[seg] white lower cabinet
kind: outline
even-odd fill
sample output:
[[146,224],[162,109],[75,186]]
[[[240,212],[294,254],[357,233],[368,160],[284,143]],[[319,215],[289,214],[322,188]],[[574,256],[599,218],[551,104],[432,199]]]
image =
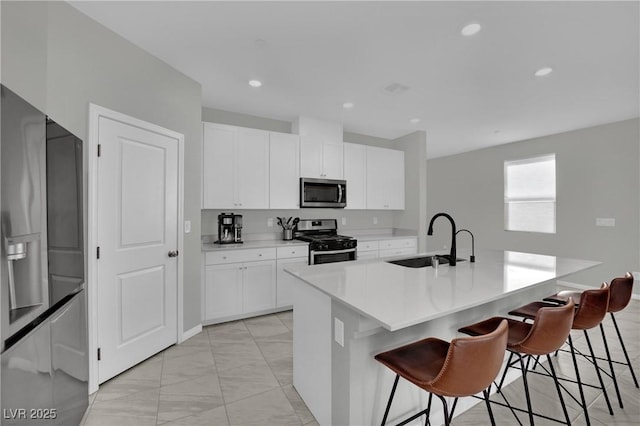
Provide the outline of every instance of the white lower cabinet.
[[417,254],[417,238],[412,237],[410,238],[398,238],[386,240],[379,240],[379,257],[384,257]]
[[277,307],[288,307],[293,305],[293,282],[298,279],[283,270],[289,266],[308,265],[308,257],[303,258],[279,259],[277,261]]
[[225,317],[238,315],[242,313],[242,306],[243,274],[242,263],[238,264],[211,265],[205,267],[205,319],[208,320]]
[[357,252],[357,260],[366,259],[373,259],[378,258],[379,242],[377,241],[358,241]]
[[252,262],[244,264],[243,277],[243,313],[251,313],[274,308],[276,304],[276,261],[262,261],[260,262]]
[[289,274],[284,269],[291,266],[308,265],[308,245],[300,245],[302,246],[281,247],[277,248],[277,272],[276,276],[277,282],[277,297],[276,304],[278,308],[287,308],[293,306],[293,284],[296,278]]
[[261,249],[236,250],[209,252],[205,254],[204,283],[204,322],[211,322],[226,319],[236,319],[242,317],[248,317],[272,309],[276,308],[276,265],[274,248]]

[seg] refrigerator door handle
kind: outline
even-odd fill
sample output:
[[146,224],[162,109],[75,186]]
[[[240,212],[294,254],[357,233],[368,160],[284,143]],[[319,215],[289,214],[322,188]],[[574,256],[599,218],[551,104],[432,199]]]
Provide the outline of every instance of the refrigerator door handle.
[[17,308],[16,294],[15,287],[14,273],[13,264],[13,260],[7,260],[8,283],[9,287],[9,295],[10,311],[11,311]]

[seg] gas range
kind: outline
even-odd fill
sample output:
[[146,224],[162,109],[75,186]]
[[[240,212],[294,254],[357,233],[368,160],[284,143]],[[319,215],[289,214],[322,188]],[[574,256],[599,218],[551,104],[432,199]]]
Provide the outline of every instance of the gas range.
[[309,246],[310,250],[336,250],[350,248],[355,248],[357,245],[357,240],[352,237],[338,235],[328,235],[324,236],[303,236],[296,238],[299,240],[309,242]]
[[299,221],[293,236],[299,240],[309,242],[309,264],[329,263],[341,261],[356,260],[357,254],[357,240],[352,237],[337,234],[337,221],[334,219],[303,219]]

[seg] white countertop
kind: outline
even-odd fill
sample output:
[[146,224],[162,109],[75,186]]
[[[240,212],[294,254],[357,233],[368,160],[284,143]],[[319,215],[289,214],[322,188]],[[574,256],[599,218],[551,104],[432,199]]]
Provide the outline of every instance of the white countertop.
[[[394,331],[503,298],[526,288],[597,266],[599,262],[517,252],[487,250],[476,253],[476,262],[459,261],[455,267],[441,264],[437,270],[431,267],[410,268],[388,263],[381,259],[333,263],[317,265],[287,267],[286,271],[331,297],[378,323],[387,330]],[[427,254],[402,257],[409,258]]]
[[293,246],[308,245],[308,242],[296,240],[266,240],[262,241],[258,240],[259,241],[246,241],[240,244],[228,244],[206,243],[202,243],[202,252],[213,251],[230,250],[243,249],[266,248]]

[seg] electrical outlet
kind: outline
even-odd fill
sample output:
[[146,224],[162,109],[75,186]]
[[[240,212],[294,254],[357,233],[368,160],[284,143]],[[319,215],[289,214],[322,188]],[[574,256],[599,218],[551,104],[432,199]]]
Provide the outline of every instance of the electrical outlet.
[[342,225],[346,225],[347,223],[347,219],[346,217],[342,217],[341,219],[341,223]]
[[374,225],[378,224],[378,219],[375,215],[373,218],[373,223]]
[[267,227],[273,227],[274,221],[273,223],[273,218],[268,218],[267,221]]

